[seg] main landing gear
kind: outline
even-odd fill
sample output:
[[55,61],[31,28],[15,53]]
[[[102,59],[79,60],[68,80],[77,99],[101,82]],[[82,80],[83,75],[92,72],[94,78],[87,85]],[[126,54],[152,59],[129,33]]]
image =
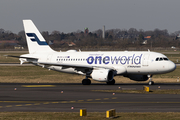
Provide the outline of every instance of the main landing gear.
[[86,74],[86,78],[82,80],[82,84],[85,85],[90,85],[91,84],[91,80],[87,78],[91,78],[90,77],[91,72],[87,71]]
[[149,85],[154,85],[154,81],[152,81],[152,76],[150,75],[148,75],[149,81]]
[[91,80],[87,78],[85,79],[83,79],[82,82],[83,85],[90,85],[91,84]]
[[114,85],[115,84],[115,80],[114,79],[111,81],[106,82],[108,86],[109,85]]

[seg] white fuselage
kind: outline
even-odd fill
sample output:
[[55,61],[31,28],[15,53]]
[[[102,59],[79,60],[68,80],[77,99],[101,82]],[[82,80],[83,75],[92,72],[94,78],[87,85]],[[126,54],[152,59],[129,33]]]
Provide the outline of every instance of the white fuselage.
[[[126,51],[122,52],[84,52],[69,51],[65,52],[55,52],[44,54],[28,54],[32,57],[39,57],[38,62],[42,62],[62,64],[67,64],[85,66],[89,66],[107,68],[112,69],[118,71],[116,72],[117,74],[115,75],[132,74],[138,74],[145,75],[149,74],[151,75],[156,74],[160,74],[169,72],[173,71],[176,67],[176,66],[172,61],[168,60],[166,56],[160,53],[140,51],[141,52],[134,51],[130,52]],[[64,68],[60,66],[52,66],[48,68],[51,69],[64,72],[73,73],[84,74],[80,72],[78,72],[72,67],[73,68]],[[158,61],[156,60],[158,57],[159,59]],[[161,61],[160,58],[162,58],[163,59]],[[165,61],[163,58],[166,58]]]

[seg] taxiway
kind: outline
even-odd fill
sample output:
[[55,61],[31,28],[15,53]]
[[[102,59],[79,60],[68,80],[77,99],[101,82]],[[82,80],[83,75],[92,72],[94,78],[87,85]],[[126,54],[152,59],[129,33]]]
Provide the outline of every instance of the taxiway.
[[[30,112],[30,111],[37,112],[79,112],[79,109],[86,108],[88,112],[104,112],[109,109],[116,109],[117,112],[180,112],[180,94],[151,94],[121,93],[101,92],[95,92],[91,90],[118,90],[120,86],[122,90],[123,89],[142,90],[144,85],[145,84],[118,84],[114,85],[96,84],[89,85],[73,84],[38,84],[4,83],[0,83],[0,112],[8,111],[7,112],[13,111],[17,111]],[[157,84],[150,86],[150,90],[157,89],[160,85],[161,87],[160,89],[180,89],[180,84]]]

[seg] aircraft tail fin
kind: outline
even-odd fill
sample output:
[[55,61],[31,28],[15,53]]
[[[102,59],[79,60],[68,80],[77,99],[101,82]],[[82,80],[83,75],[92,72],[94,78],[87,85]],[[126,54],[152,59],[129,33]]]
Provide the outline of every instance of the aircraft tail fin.
[[37,53],[41,53],[46,52],[46,53],[55,51],[53,50],[52,50],[37,28],[36,27],[34,23],[33,24],[32,20],[23,20],[24,29],[27,43],[29,52],[31,54]]

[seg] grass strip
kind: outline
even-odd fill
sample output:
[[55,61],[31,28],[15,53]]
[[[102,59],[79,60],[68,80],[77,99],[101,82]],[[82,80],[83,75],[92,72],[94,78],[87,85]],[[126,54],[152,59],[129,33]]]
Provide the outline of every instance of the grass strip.
[[[0,119],[3,120],[107,120],[105,112],[88,112],[86,117],[80,117],[79,112],[0,112]],[[136,113],[129,113],[117,112],[116,115],[115,119],[118,120],[179,120],[180,118],[180,112],[154,112]]]
[[[0,83],[81,83],[85,76],[74,74],[69,74],[50,70],[41,67],[35,66],[1,66],[0,73]],[[177,69],[174,71],[170,73],[159,75],[154,75],[153,77],[153,81],[156,83],[177,83],[177,77],[179,77],[180,70],[180,66],[177,66]],[[121,76],[117,76],[115,77],[116,83],[143,83],[147,84],[149,82],[147,81],[133,81],[128,78]],[[95,83],[100,83],[93,80],[90,82]],[[102,82],[105,84],[107,83]]]

